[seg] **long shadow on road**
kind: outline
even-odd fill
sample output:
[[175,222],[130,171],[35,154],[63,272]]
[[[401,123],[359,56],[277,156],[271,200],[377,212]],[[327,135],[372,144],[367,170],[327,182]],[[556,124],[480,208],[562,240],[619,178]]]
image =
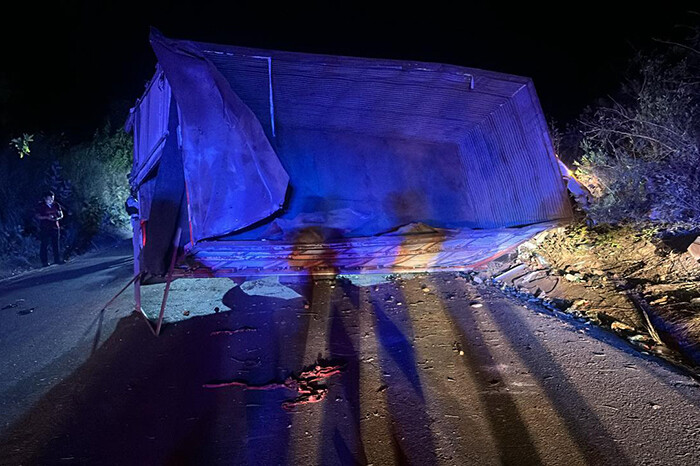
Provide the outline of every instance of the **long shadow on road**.
[[[205,389],[202,384],[237,379],[258,385],[280,380],[301,368],[306,353],[310,319],[326,317],[303,311],[303,298],[288,301],[248,296],[235,288],[223,300],[233,311],[194,318],[167,326],[160,338],[153,337],[140,315],[134,314],[119,321],[113,333],[78,370],[59,383],[0,437],[0,449],[7,464],[54,464],[63,460],[94,464],[289,464],[295,414],[281,410],[281,403],[290,396],[285,390],[244,390],[239,387]],[[472,397],[444,395],[436,381],[416,360],[428,351],[414,333],[434,331],[413,321],[423,309],[411,312],[396,302],[412,299],[391,283],[369,292],[346,283],[328,296],[330,315],[323,328],[330,357],[347,363],[334,393],[342,395],[342,404],[331,398],[323,401],[322,442],[315,454],[328,463],[362,464],[370,460],[368,445],[378,439],[362,438],[361,409],[363,402],[361,319],[366,319],[366,329],[373,328],[390,425],[387,429],[394,452],[381,452],[382,459],[423,464],[438,463],[437,438],[432,401],[456,407],[465,418],[457,434],[467,437],[475,424],[465,417],[481,412],[502,464],[532,464],[541,461],[533,429],[519,409],[517,396],[504,388],[498,369],[496,350],[489,344],[476,317],[462,300],[438,299],[435,324],[444,328],[446,337],[460,340],[466,372],[476,390]],[[517,353],[525,368],[539,381],[545,398],[583,458],[591,464],[610,458],[617,464],[629,464],[623,452],[606,433],[606,429],[562,367],[516,313],[484,307],[491,321],[512,348],[530,348]],[[309,290],[313,308],[321,305],[327,295]],[[459,406],[470,398],[476,406]],[[465,380],[449,382],[466,387]],[[541,382],[551,376],[556,384]],[[446,368],[440,375],[455,375]],[[485,437],[484,432],[474,432],[474,437]],[[436,290],[440,288],[440,279],[434,280]],[[363,312],[360,296],[368,306]],[[444,288],[443,294],[455,292]]]
[[107,270],[113,270],[121,272],[121,267],[133,260],[131,257],[122,257],[115,259],[84,267],[77,267],[77,264],[71,264],[64,266],[59,266],[55,270],[39,273],[36,271],[29,273],[28,276],[7,279],[2,283],[0,283],[0,287],[4,292],[30,287],[42,286],[61,281],[68,281]]
[[[502,389],[502,381],[499,374],[492,371],[499,366],[482,335],[477,329],[473,316],[470,312],[455,312],[449,304],[445,304],[445,315],[451,322],[454,334],[459,337],[461,347],[464,353],[464,363],[469,373],[473,375],[474,381],[477,387],[479,399],[495,440],[502,464],[539,464],[540,460],[531,435],[526,424],[520,414],[513,396],[507,391]],[[483,370],[485,367],[492,368],[491,372]]]
[[[205,389],[203,384],[222,379],[247,378],[255,382],[266,382],[277,377],[279,360],[300,361],[305,339],[298,336],[306,331],[302,319],[288,318],[295,328],[287,327],[283,336],[274,322],[282,320],[289,309],[279,303],[268,303],[269,307],[262,309],[254,298],[242,296],[236,299],[237,311],[199,317],[168,326],[159,338],[153,337],[140,315],[134,314],[121,320],[112,334],[81,367],[53,388],[0,437],[0,449],[7,464],[53,464],[64,461],[93,464],[264,464],[269,459],[284,464],[291,414],[280,409],[280,404],[290,395],[283,390],[248,392],[235,388]],[[233,334],[217,334],[212,332],[244,328],[251,330]]]
[[[392,442],[397,460],[401,463],[406,460],[410,464],[438,464],[430,417],[427,411],[426,399],[416,360],[416,354],[413,343],[414,333],[410,318],[404,306],[388,306],[386,289],[380,289],[371,295],[371,301],[375,332],[379,348],[378,353],[383,374],[383,380],[387,387],[386,392],[388,409],[392,419]],[[389,300],[406,301],[395,285],[392,290],[393,296]]]
[[[570,439],[575,442],[580,452],[589,464],[613,461],[620,465],[630,464],[624,453],[609,435],[605,427],[559,365],[534,334],[524,331],[529,327],[516,312],[486,307],[487,311],[498,327],[500,332],[514,348],[528,348],[518,353],[527,368],[540,382],[552,377],[556,384],[542,383],[548,400],[562,419]],[[473,310],[464,310],[464,303],[446,300],[444,309],[446,316],[451,322],[465,352],[465,362],[470,372],[476,376],[481,387],[481,402],[485,407],[504,464],[540,464],[539,458],[528,426],[521,417],[514,399],[506,392],[496,389],[501,382],[493,373],[485,372],[479,366],[497,368],[494,359],[474,316]]]
[[360,373],[360,348],[361,344],[359,335],[360,319],[358,288],[342,281],[342,287],[337,287],[332,302],[327,334],[328,347],[332,361],[344,361],[343,376],[339,379],[340,389],[336,391],[345,403],[329,402],[324,405],[322,431],[323,439],[318,456],[327,464],[333,464],[336,457],[338,464],[345,465],[368,464],[363,441],[360,416],[361,410]]

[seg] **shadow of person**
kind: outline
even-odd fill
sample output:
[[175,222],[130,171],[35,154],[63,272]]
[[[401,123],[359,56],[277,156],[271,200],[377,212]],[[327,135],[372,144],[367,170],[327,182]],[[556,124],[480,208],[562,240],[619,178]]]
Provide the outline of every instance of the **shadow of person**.
[[[464,302],[443,299],[440,307],[452,328],[452,334],[458,336],[460,353],[465,366],[474,382],[479,401],[482,406],[496,444],[501,464],[541,464],[540,459],[532,437],[525,422],[521,416],[514,398],[503,386],[503,375],[498,372],[499,365],[492,354],[471,312],[463,310]],[[437,295],[446,295],[451,293],[440,289],[441,281],[433,276],[430,285],[438,291]],[[488,367],[491,371],[484,371]]]
[[345,293],[346,288],[353,286],[343,280],[344,286],[335,293],[327,333],[328,345],[331,359],[343,363],[342,377],[336,382],[340,387],[332,386],[329,395],[330,401],[324,405],[322,428],[323,437],[319,454],[324,463],[332,463],[331,458],[337,458],[342,465],[368,464],[364,447],[360,421],[360,358],[359,353],[360,339],[359,330],[360,322],[359,309],[342,300],[353,301]]
[[528,369],[540,380],[551,377],[558,382],[554,384],[543,384],[544,389],[557,412],[562,418],[571,438],[577,443],[581,452],[591,464],[596,462],[603,458],[614,458],[615,463],[619,465],[627,465],[631,464],[624,452],[615,442],[607,432],[607,430],[593,410],[539,340],[534,334],[521,331],[527,327],[525,322],[515,313],[508,314],[493,312],[492,316],[504,335],[508,338],[514,347],[523,346],[531,349],[521,353],[522,358]]
[[[527,368],[540,382],[551,376],[557,380],[556,384],[541,384],[549,401],[567,429],[569,437],[589,464],[599,464],[603,458],[614,459],[615,464],[625,465],[630,464],[624,453],[608,435],[606,429],[554,359],[533,334],[522,331],[529,326],[514,312],[506,312],[502,309],[492,308],[493,295],[487,294],[483,298],[490,303],[483,308],[513,348],[527,348],[517,353]],[[464,352],[464,363],[479,385],[479,395],[497,444],[503,464],[537,464],[541,462],[530,431],[535,425],[528,426],[520,413],[514,398],[502,386],[505,374],[499,373],[499,365],[492,352],[493,345],[486,340],[475,318],[473,309],[464,310],[464,303],[457,300],[445,300],[443,310],[460,342]],[[440,280],[433,278],[433,286],[440,290]],[[443,289],[441,294],[447,294],[449,290]]]
[[[413,336],[411,321],[404,306],[386,306],[386,299],[402,301],[401,293],[396,284],[391,283],[375,288],[370,295],[376,337],[379,344],[379,354],[388,407],[391,417],[391,425],[396,459],[408,458],[409,464],[438,464],[431,427],[432,422],[427,413],[425,394],[422,386],[412,342]],[[389,290],[393,295],[387,296]]]

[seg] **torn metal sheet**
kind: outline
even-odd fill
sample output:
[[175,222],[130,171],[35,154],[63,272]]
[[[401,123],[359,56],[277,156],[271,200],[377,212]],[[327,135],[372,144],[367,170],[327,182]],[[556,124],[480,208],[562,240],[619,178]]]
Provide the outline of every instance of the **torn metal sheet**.
[[192,240],[197,241],[227,234],[268,217],[283,206],[289,178],[263,131],[258,119],[232,90],[228,82],[195,45],[185,41],[170,41],[154,30],[151,34],[151,43],[174,94],[179,112],[182,149]]

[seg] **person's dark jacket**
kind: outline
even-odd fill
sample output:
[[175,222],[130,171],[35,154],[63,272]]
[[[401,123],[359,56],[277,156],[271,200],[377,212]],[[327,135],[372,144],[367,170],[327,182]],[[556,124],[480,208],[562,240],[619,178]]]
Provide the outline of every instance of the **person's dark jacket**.
[[39,220],[40,224],[40,229],[44,231],[49,230],[56,230],[60,229],[59,220],[64,216],[60,205],[55,201],[50,207],[43,201],[37,205],[36,212],[37,216],[47,217],[51,217],[52,220],[42,218]]

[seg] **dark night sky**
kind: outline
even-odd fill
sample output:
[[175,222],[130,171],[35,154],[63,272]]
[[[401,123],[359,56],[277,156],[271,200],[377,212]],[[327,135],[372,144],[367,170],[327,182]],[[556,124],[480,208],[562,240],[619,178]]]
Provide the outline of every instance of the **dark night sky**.
[[297,7],[293,1],[277,6],[270,2],[198,2],[76,1],[57,1],[50,3],[27,2],[9,9],[4,5],[0,75],[0,114],[5,121],[0,135],[42,131],[65,131],[76,139],[91,134],[110,113],[121,123],[129,107],[140,94],[156,63],[147,41],[149,24],[171,37],[264,48],[345,55],[443,62],[533,77],[547,116],[563,122],[576,117],[585,105],[614,90],[634,49],[649,45],[651,37],[667,37],[673,34],[673,26],[697,23],[699,17],[688,14],[690,2],[656,2],[646,7],[639,2],[631,9],[600,7],[585,1],[558,7],[534,7],[522,1],[517,9],[495,1],[491,6],[474,6],[465,1],[465,12],[455,11],[455,3],[423,1],[420,8],[397,3],[379,8],[380,1],[363,7],[359,2],[326,2],[314,7]]

